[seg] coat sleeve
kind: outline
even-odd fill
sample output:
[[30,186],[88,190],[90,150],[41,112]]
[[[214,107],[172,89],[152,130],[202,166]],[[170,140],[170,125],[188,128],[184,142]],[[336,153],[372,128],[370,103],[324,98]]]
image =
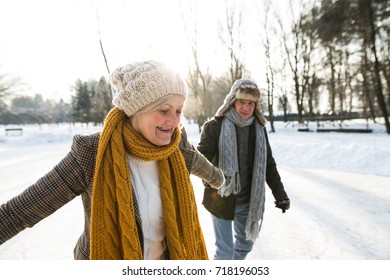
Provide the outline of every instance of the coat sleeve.
[[183,155],[186,161],[187,168],[190,173],[200,178],[214,188],[219,188],[224,184],[225,180],[223,173],[219,168],[210,163],[208,159],[197,150],[188,140],[186,132],[183,126],[182,131],[182,136],[180,144],[180,148]]
[[[215,119],[212,119],[204,124],[200,137],[200,141],[198,144],[197,148],[202,155],[215,166],[219,165],[218,164],[218,147],[220,128],[221,123]],[[213,188],[215,187],[204,181],[206,187],[210,186]],[[225,184],[225,176],[222,171],[222,170],[218,169],[221,171]]]
[[214,119],[204,124],[201,134],[200,138],[200,142],[198,144],[197,148],[212,164],[217,165],[218,163],[218,147],[220,128],[220,123],[219,123]]
[[277,201],[287,198],[288,198],[288,196],[284,188],[284,186],[281,180],[280,174],[279,174],[275,160],[273,157],[271,147],[269,142],[267,133],[265,132],[266,137],[267,149],[267,159],[266,176],[266,180],[267,184],[270,188],[275,199]]
[[33,226],[40,221],[53,213],[85,190],[88,184],[86,175],[86,168],[83,169],[83,162],[91,158],[91,153],[89,147],[86,147],[82,136],[75,136],[71,150],[54,168],[17,196],[0,206],[0,245],[25,229]]

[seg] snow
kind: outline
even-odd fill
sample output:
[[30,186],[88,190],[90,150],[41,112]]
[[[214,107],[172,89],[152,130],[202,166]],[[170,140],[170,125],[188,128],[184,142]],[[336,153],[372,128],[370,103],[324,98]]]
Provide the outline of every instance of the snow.
[[[333,133],[297,132],[298,124],[276,122],[276,133],[270,133],[269,138],[282,180],[291,200],[291,208],[284,215],[280,209],[274,207],[272,194],[267,187],[266,209],[262,232],[247,260],[390,260],[390,136],[386,134],[384,126],[379,124],[369,124],[374,133]],[[65,125],[55,126],[23,126],[23,136],[6,136],[4,126],[0,126],[0,204],[5,202],[22,191],[47,172],[69,151],[73,135],[79,133],[91,133],[101,130],[101,127],[86,127]],[[32,228],[24,231],[0,246],[0,260],[73,260],[73,248],[83,228],[83,215],[81,199],[77,198]],[[214,255],[214,238],[210,216],[201,203],[203,186],[199,178],[191,176],[197,199],[200,219],[210,258]],[[192,143],[196,145],[199,140],[198,128],[194,125],[186,122],[186,128]],[[366,124],[355,121],[350,126],[363,126]]]

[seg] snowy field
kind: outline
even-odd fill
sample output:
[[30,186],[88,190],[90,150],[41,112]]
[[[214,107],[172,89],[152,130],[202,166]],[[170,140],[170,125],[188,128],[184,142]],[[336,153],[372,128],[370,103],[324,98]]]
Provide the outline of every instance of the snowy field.
[[[291,199],[291,208],[285,213],[274,207],[272,195],[267,187],[266,211],[261,234],[247,260],[390,260],[390,136],[386,134],[383,125],[371,124],[374,133],[364,134],[298,132],[296,124],[276,123],[276,133],[269,134],[270,142],[285,188]],[[5,136],[5,126],[0,126],[0,205],[18,194],[52,168],[69,151],[73,135],[77,133],[89,133],[97,131],[102,127],[73,127],[65,125],[62,126],[23,126],[23,136]],[[73,248],[83,228],[83,215],[81,199],[77,198],[31,229],[26,230],[0,246],[0,260],[73,260]],[[203,186],[197,177],[191,176],[196,193],[200,218],[210,258],[214,255],[214,240],[210,216],[201,203]],[[191,141],[195,146],[199,140],[199,134],[195,125],[185,124]],[[365,125],[355,121],[352,126]]]

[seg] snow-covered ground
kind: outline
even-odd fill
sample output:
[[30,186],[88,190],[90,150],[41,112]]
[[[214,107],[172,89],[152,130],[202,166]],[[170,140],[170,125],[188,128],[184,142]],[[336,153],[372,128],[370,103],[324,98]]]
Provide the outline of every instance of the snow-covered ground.
[[[279,122],[275,124],[277,132],[269,134],[270,142],[283,182],[291,200],[291,209],[284,213],[274,207],[272,195],[267,188],[266,212],[262,230],[252,252],[248,257],[249,260],[390,260],[390,136],[386,134],[383,125],[371,124],[374,133],[364,134],[298,132],[296,124]],[[72,136],[77,133],[89,133],[97,131],[102,127],[73,127],[65,125],[62,126],[24,126],[22,136],[5,136],[4,126],[0,126],[0,204],[5,202],[22,191],[52,168],[70,149]],[[0,246],[0,260],[56,260],[73,260],[73,248],[83,228],[83,216],[81,200],[78,198],[32,228],[24,231]],[[199,178],[191,176],[196,193],[201,223],[211,259],[214,252],[214,240],[210,216],[201,204],[203,187]],[[196,145],[199,140],[199,134],[196,126],[187,123],[186,127],[192,143]],[[364,126],[356,121],[349,125]]]

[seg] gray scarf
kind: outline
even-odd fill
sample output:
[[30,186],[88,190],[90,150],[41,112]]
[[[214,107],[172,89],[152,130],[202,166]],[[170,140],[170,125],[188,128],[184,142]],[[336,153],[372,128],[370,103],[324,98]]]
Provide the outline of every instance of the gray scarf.
[[237,143],[236,132],[235,125],[242,127],[248,126],[255,122],[256,139],[254,163],[251,186],[251,193],[249,211],[246,226],[246,239],[255,241],[259,234],[263,219],[265,200],[265,185],[266,163],[266,156],[267,152],[265,134],[264,130],[259,123],[253,116],[244,122],[232,107],[224,113],[219,141],[219,165],[226,177],[226,184],[218,191],[221,196],[227,196],[231,194],[238,194],[241,189],[239,174]]

